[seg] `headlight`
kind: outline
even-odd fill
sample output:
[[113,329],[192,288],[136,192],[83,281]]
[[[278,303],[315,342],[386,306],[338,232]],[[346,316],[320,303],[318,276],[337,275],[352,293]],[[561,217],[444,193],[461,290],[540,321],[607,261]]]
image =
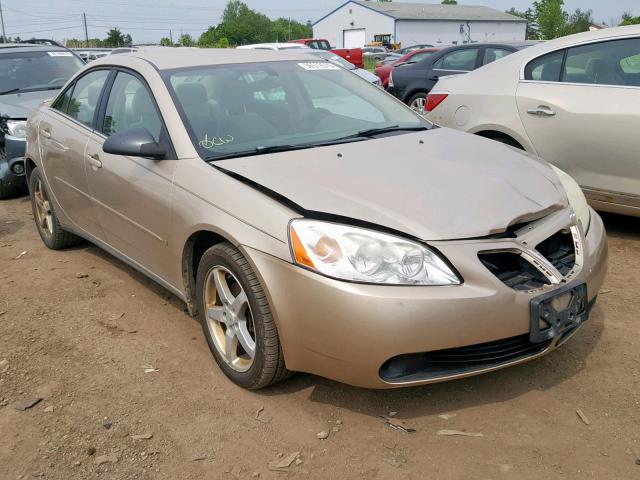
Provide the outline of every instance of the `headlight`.
[[553,169],[557,175],[565,190],[569,203],[573,210],[576,216],[578,221],[582,226],[583,232],[587,233],[590,223],[590,210],[583,192],[580,187],[574,179],[562,170],[552,165]]
[[20,138],[26,138],[26,121],[22,120],[6,120],[6,129],[8,134],[15,137]]
[[292,220],[290,227],[290,243],[294,261],[299,265],[337,279],[360,282],[394,285],[458,285],[461,281],[440,256],[423,245],[398,237],[362,228],[306,219]]

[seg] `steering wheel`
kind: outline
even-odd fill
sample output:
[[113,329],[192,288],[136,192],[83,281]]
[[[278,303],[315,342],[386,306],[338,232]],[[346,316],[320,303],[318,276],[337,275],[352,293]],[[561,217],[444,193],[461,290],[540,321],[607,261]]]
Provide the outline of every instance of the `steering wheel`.
[[62,77],[57,77],[59,78],[55,78],[48,82],[47,85],[56,85],[60,83],[60,82],[64,83],[66,80],[66,78]]

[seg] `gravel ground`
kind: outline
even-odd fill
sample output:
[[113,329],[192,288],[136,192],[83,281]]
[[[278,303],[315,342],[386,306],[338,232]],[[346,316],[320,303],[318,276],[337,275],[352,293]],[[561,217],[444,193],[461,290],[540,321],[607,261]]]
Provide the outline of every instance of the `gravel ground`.
[[[640,219],[606,215],[610,246],[609,274],[591,318],[567,345],[540,360],[484,376],[430,386],[390,391],[362,390],[301,373],[273,388],[258,392],[243,391],[229,382],[216,367],[196,321],[186,314],[183,304],[160,287],[89,243],[60,253],[46,250],[36,232],[27,198],[0,201],[0,480],[38,477],[50,479],[240,479],[244,478],[367,479],[554,478],[639,479],[640,471]],[[417,431],[408,433],[386,426],[380,415]],[[443,436],[436,433],[444,429],[477,433],[483,436]],[[43,400],[28,410],[18,411],[19,402],[39,398]],[[316,437],[322,431],[329,433],[325,440]]]

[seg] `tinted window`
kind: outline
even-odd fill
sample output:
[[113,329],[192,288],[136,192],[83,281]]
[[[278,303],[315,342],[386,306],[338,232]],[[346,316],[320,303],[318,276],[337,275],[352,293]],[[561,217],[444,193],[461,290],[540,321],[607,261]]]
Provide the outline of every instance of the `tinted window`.
[[564,51],[558,51],[545,55],[534,60],[527,65],[525,69],[525,80],[550,81],[559,81],[561,68],[564,55]]
[[446,70],[469,71],[474,70],[478,53],[478,49],[465,49],[454,52],[448,54],[436,62],[435,68]]
[[143,83],[135,76],[122,72],[118,72],[108,99],[102,130],[105,135],[109,136],[123,130],[138,128],[144,128],[148,130],[157,142],[159,141],[162,123],[150,94]]
[[499,48],[487,47],[484,54],[483,65],[485,65],[504,57],[505,57],[512,53],[510,50]]
[[76,81],[71,96],[66,113],[71,117],[90,127],[92,126],[95,112],[102,89],[109,73],[107,70],[99,70],[87,74]]
[[434,52],[419,52],[421,53],[417,53],[410,57],[409,61],[415,62],[419,62],[433,55]]
[[640,85],[638,62],[640,58],[640,39],[627,39],[590,44],[568,49],[562,80],[566,82],[575,83],[611,85],[631,85],[636,86]]
[[0,53],[0,93],[16,89],[23,91],[58,89],[62,87],[71,76],[84,66],[83,62],[69,51],[26,51],[10,53]]

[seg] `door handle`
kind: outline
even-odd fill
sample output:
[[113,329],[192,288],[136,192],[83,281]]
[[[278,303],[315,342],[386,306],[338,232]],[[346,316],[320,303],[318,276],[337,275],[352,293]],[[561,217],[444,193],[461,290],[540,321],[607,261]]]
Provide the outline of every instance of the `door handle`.
[[49,139],[51,138],[51,134],[50,130],[46,129],[40,129],[40,134],[45,138]]
[[87,154],[87,158],[89,163],[94,171],[96,171],[100,168],[102,167],[102,163],[100,159],[98,154]]
[[527,113],[534,116],[543,117],[548,117],[555,116],[556,112],[550,108],[551,107],[540,105],[542,106],[540,106],[536,108],[532,108],[527,110]]

